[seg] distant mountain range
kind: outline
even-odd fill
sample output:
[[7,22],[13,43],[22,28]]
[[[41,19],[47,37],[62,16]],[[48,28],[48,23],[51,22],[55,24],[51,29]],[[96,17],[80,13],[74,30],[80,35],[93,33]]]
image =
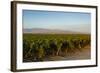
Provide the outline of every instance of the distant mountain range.
[[54,29],[47,29],[37,28],[34,28],[30,29],[23,29],[23,33],[27,33],[40,34],[88,34],[86,33],[76,32],[64,30]]

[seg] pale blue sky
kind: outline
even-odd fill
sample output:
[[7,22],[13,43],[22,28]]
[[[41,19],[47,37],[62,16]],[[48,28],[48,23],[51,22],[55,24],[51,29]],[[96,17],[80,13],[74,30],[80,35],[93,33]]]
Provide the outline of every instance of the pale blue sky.
[[62,12],[50,11],[46,11],[32,10],[23,10],[23,28],[39,28],[54,29],[67,30],[72,31],[83,32],[90,33],[91,31],[91,14],[89,13],[84,13],[80,12],[82,13],[76,12]]

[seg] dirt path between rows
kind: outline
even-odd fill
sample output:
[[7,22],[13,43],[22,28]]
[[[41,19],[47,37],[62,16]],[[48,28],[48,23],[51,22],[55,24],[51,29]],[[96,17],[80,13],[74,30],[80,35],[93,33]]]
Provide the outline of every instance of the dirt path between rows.
[[64,60],[78,60],[91,59],[91,51],[90,46],[87,46],[81,49],[81,51],[77,50],[76,49],[75,53],[71,53],[66,55],[67,56],[61,57],[63,56],[56,56],[47,58],[44,60],[51,61]]
[[69,55],[71,56],[66,56],[66,59],[69,60],[77,60],[86,59],[90,59],[91,57],[91,50],[89,46],[86,46],[86,47],[81,50],[82,51],[77,51],[73,54]]

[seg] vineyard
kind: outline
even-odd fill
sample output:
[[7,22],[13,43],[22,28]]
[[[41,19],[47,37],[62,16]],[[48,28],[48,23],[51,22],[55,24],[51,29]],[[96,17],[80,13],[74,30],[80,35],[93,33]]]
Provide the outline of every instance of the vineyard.
[[[67,55],[67,54],[74,53],[75,53],[76,50],[81,51],[82,51],[82,48],[83,50],[85,46],[90,45],[91,41],[90,35],[88,34],[23,34],[23,62],[34,62],[45,61],[46,58],[57,56],[63,57]],[[48,62],[50,60],[49,58]]]

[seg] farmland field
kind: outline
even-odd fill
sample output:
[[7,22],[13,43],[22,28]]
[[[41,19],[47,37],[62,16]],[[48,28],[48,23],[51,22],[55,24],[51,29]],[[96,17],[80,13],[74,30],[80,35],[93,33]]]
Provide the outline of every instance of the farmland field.
[[36,34],[28,33],[24,33],[23,36],[23,62],[32,62],[47,61],[51,61],[66,60],[74,60],[89,59],[91,58],[90,53],[91,48],[90,47],[91,40],[90,36],[92,35],[88,34]]

